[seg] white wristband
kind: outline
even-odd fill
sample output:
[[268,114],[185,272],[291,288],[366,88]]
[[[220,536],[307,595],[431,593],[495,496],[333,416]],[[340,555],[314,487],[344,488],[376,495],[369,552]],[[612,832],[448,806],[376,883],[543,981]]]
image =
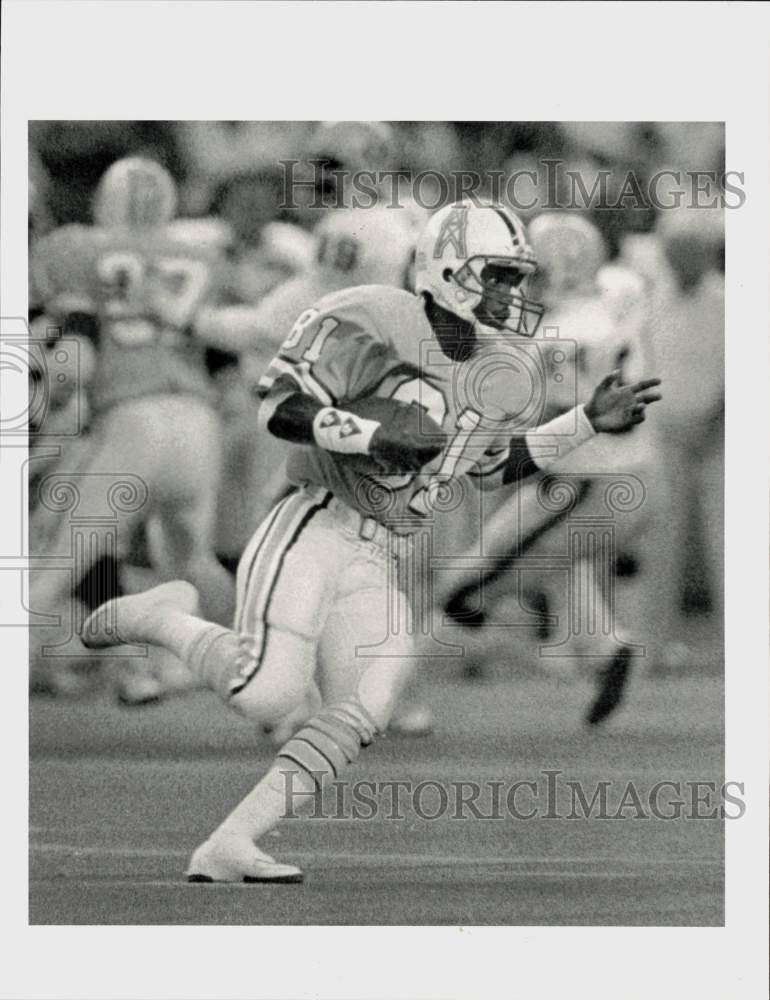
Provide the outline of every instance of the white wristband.
[[313,422],[313,433],[316,444],[326,450],[343,454],[368,454],[372,436],[381,425],[376,421],[364,419],[352,413],[332,407],[324,407],[316,415]]
[[[525,432],[526,442],[534,461],[541,470],[545,470],[596,435],[596,433],[581,404],[546,423]],[[552,454],[543,454],[544,450]]]

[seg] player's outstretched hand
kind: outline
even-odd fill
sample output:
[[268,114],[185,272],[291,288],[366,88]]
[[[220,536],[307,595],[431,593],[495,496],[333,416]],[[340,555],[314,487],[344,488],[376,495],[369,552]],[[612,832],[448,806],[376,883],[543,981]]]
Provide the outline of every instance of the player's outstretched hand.
[[585,413],[594,428],[598,432],[619,433],[625,431],[645,420],[646,407],[662,398],[661,392],[655,391],[662,381],[657,378],[643,379],[631,385],[622,385],[620,371],[616,370],[605,376],[596,388],[589,403],[585,407]]

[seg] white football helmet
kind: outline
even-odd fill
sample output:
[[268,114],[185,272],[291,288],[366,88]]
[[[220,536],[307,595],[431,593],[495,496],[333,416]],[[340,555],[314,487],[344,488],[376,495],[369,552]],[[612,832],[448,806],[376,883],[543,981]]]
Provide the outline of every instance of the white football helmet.
[[543,311],[541,304],[526,296],[526,280],[537,271],[537,260],[527,238],[523,224],[510,209],[495,203],[478,204],[465,200],[442,208],[431,217],[417,242],[415,280],[415,291],[430,295],[438,305],[468,323],[478,323],[529,337],[536,333]]
[[308,159],[328,160],[333,164],[351,170],[384,170],[393,166],[396,159],[396,138],[392,126],[386,122],[364,121],[319,121],[308,138],[306,153]]
[[529,234],[538,262],[538,276],[536,280],[539,296],[550,306],[557,305],[567,297],[594,295],[597,290],[597,275],[606,260],[607,254],[605,243],[597,227],[585,217],[573,212],[553,212],[540,215],[529,224]]
[[327,276],[330,286],[337,285],[381,284],[399,287],[404,286],[414,244],[414,237],[410,230],[408,220],[402,210],[375,207],[369,209],[351,208],[329,211],[313,232],[317,239],[317,259],[319,270]]
[[168,171],[156,161],[143,157],[136,156],[118,160],[110,166],[101,178],[94,197],[93,213],[96,224],[107,228],[116,227],[147,228],[165,225],[174,217],[177,207],[177,193],[175,183]]

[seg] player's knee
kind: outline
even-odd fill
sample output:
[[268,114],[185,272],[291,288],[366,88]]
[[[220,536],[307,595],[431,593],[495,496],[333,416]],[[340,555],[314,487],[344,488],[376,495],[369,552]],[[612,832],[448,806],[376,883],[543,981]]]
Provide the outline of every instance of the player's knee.
[[305,697],[313,677],[315,661],[315,644],[298,636],[293,636],[271,629],[264,641],[260,636],[242,635],[239,640],[240,650],[236,673],[230,681],[227,696],[232,707],[254,722],[264,726],[272,726],[298,707]]
[[358,758],[361,748],[369,744],[378,731],[377,725],[358,700],[354,698],[324,708],[304,725],[278,752],[276,763],[283,773],[295,774],[300,785],[311,785],[320,790],[330,780],[335,780],[347,766]]
[[266,727],[272,727],[300,706],[307,690],[296,685],[278,690],[272,690],[260,684],[247,685],[241,692],[228,695],[228,702],[234,709],[254,723]]
[[185,662],[192,673],[199,681],[217,693],[223,701],[255,723],[272,723],[290,711],[300,702],[302,692],[297,693],[291,685],[272,686],[264,683],[259,675],[260,662],[253,636],[240,635],[222,626],[212,624],[202,631],[186,653]]

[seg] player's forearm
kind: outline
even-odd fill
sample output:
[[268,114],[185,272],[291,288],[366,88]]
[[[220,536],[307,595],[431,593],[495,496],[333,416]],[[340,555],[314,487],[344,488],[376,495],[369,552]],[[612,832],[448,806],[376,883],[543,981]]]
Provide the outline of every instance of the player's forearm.
[[543,424],[513,437],[510,442],[507,458],[503,466],[502,485],[519,482],[538,472],[548,471],[554,464],[594,437],[597,433],[587,415],[583,406],[579,405]]
[[313,420],[323,405],[303,392],[289,390],[268,395],[261,404],[259,412],[259,426],[274,436],[291,443],[300,444],[313,444]]
[[265,398],[259,420],[271,434],[293,443],[313,445],[327,451],[343,455],[359,455],[371,457],[385,473],[416,472],[436,457],[446,445],[446,438],[441,429],[415,404],[406,404],[395,400],[369,397],[337,406],[324,405],[308,394],[294,390],[284,389],[283,395]]
[[275,436],[294,444],[313,445],[329,451],[344,454],[369,454],[369,448],[373,434],[381,426],[378,422],[361,418],[343,408],[325,406],[311,396],[301,392],[290,392],[274,403],[268,398],[263,405],[264,413],[262,417],[266,429]]
[[585,442],[595,436],[595,431],[582,406],[578,406],[559,415],[543,424],[512,437],[506,447],[498,447],[489,451],[484,462],[477,471],[470,473],[480,488],[487,490],[522,481],[536,473],[546,471]]

